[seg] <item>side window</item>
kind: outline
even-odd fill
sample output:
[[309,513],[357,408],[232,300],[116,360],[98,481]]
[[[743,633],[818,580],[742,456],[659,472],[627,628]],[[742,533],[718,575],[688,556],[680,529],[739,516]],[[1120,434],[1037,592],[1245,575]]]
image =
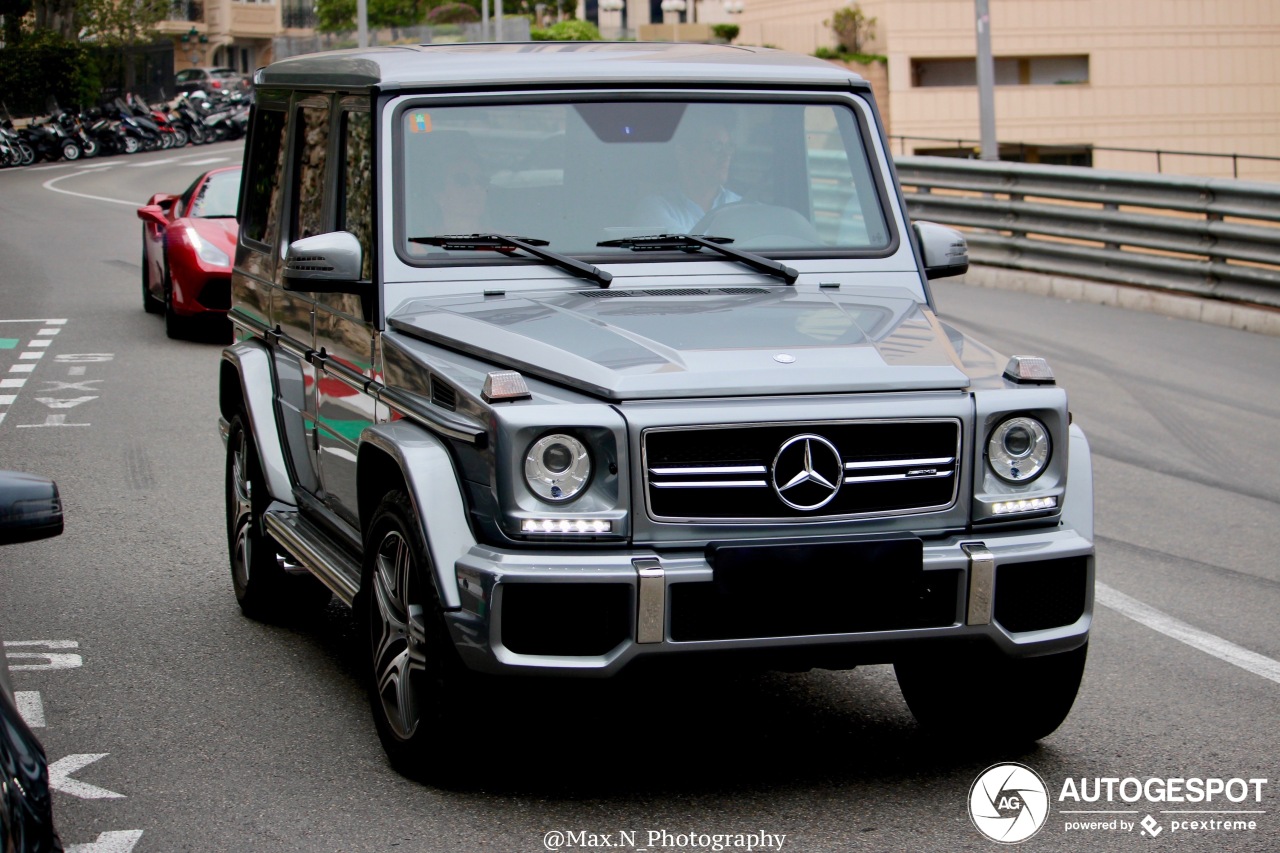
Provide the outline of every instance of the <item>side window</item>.
[[244,239],[270,248],[275,246],[279,236],[278,213],[283,171],[285,162],[285,135],[286,113],[282,110],[269,110],[260,107],[256,109],[248,143],[248,169],[244,177],[246,186],[239,218],[241,235]]
[[328,152],[330,111],[327,105],[321,106],[304,105],[298,108],[297,125],[299,130],[297,157],[294,175],[295,190],[293,200],[294,208],[292,241],[324,233],[328,230],[324,219],[325,167]]
[[373,189],[371,127],[370,113],[366,110],[345,110],[342,115],[340,149],[343,159],[340,212],[340,228],[354,234],[360,242],[363,258],[361,276],[365,281],[372,278],[373,247],[372,194]]

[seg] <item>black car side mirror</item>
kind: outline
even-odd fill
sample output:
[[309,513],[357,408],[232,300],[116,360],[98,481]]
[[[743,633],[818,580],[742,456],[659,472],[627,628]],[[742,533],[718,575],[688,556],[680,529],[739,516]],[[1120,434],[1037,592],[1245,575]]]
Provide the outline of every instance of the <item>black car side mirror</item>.
[[57,484],[51,480],[22,472],[0,471],[0,545],[19,543],[57,536],[63,532],[63,511]]

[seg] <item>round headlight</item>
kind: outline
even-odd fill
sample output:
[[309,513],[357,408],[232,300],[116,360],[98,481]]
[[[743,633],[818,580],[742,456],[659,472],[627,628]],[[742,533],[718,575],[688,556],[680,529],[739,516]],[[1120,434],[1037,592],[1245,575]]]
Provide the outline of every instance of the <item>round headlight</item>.
[[1015,417],[1002,422],[993,431],[988,443],[988,462],[994,473],[1003,480],[1013,483],[1023,483],[1034,479],[1042,473],[1049,457],[1051,448],[1049,434],[1044,425],[1037,420],[1027,417]]
[[525,476],[530,488],[538,497],[551,502],[562,502],[575,498],[585,487],[591,474],[591,461],[588,449],[582,442],[571,436],[563,434],[553,434],[542,437],[529,448],[525,462]]

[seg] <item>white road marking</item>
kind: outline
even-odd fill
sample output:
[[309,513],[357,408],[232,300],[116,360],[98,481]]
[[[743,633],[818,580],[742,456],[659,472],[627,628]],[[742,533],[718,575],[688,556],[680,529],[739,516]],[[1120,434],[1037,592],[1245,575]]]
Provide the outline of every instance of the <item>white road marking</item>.
[[128,830],[124,831],[101,832],[94,842],[70,845],[65,848],[67,853],[130,853],[143,834],[143,830]]
[[73,754],[58,760],[48,766],[49,788],[84,799],[125,798],[123,795],[95,785],[71,778],[71,774],[108,756],[105,752],[104,754]]
[[1100,582],[1095,585],[1095,600],[1139,623],[1219,659],[1280,684],[1280,662],[1242,647],[1222,638],[1194,627]]
[[74,366],[68,369],[68,376],[81,376],[85,374],[86,370],[85,366]]
[[68,409],[99,398],[96,396],[82,396],[75,398],[69,398],[63,399],[42,397],[34,398],[39,402],[51,409]]
[[[50,325],[62,325],[66,323],[67,319],[0,319],[0,323],[38,323]],[[42,330],[39,334],[45,334]]]
[[208,165],[216,163],[228,161],[231,158],[225,157],[213,157],[199,160],[186,161],[182,164],[195,166],[200,165]]
[[27,380],[26,378],[7,378],[3,379],[0,379],[0,387],[11,388],[21,388],[26,384]]
[[120,204],[136,208],[142,206],[140,202],[104,197],[62,189],[54,186],[54,184],[68,177],[85,174],[83,171],[50,179],[42,184],[44,188],[50,191],[88,199]]
[[44,423],[36,424],[25,424],[17,425],[18,428],[60,427],[88,427],[92,425],[88,423],[66,423],[66,415],[48,415]]
[[82,655],[71,653],[45,652],[6,652],[6,656],[10,661],[21,660],[39,660],[44,662],[36,664],[9,664],[9,669],[13,671],[36,670],[58,670],[78,668],[83,665]]
[[36,351],[24,351],[19,354],[19,359],[24,360],[37,360],[41,358],[45,355],[45,351],[38,350]]
[[16,399],[16,395],[0,395],[0,405],[8,405],[13,403]]
[[50,346],[52,342],[47,339],[36,339],[28,342],[27,346],[37,348]]
[[156,165],[167,164],[177,162],[176,158],[164,158],[142,162],[138,162],[127,164],[129,168],[145,168]]
[[9,369],[9,373],[29,373],[34,371],[35,364],[14,364]]
[[41,335],[50,336],[58,334],[62,330],[59,328],[43,328],[38,331],[36,335]]
[[14,691],[14,697],[18,712],[30,728],[42,728],[46,726],[44,710],[40,693],[36,691]]

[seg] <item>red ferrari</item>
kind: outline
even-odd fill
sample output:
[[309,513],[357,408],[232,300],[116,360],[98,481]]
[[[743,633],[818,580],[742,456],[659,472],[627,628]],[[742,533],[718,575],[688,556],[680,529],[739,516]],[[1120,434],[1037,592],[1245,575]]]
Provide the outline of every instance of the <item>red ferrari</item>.
[[230,282],[238,230],[236,216],[242,167],[238,165],[210,170],[197,178],[182,195],[156,194],[136,214],[143,222],[142,273],[143,304],[147,313],[164,313],[169,338],[189,338],[204,324],[222,329],[230,303]]

